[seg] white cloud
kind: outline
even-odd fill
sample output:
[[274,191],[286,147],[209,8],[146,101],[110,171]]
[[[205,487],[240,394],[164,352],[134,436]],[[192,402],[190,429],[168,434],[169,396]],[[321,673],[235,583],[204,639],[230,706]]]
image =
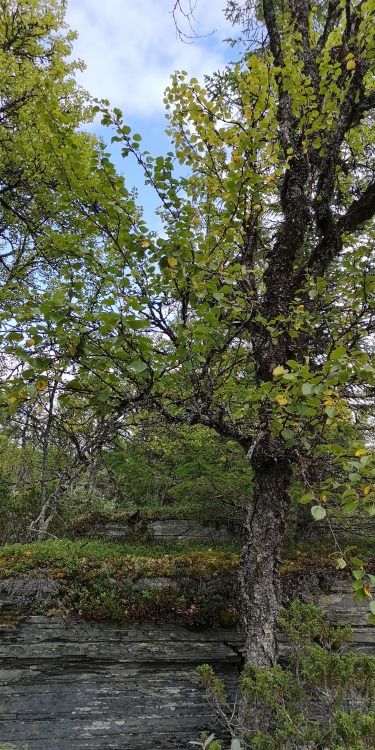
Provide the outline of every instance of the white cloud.
[[[67,23],[80,34],[74,46],[74,56],[83,59],[87,67],[81,78],[81,82],[92,95],[110,100],[112,106],[119,106],[127,116],[153,117],[163,111],[163,92],[175,70],[186,70],[190,75],[198,78],[223,66],[229,54],[228,45],[222,43],[222,39],[232,34],[230,23],[226,22],[222,10],[226,0],[198,0],[194,15],[198,22],[195,27],[200,35],[207,34],[217,29],[214,35],[195,39],[193,44],[183,43],[177,35],[171,12],[175,0],[68,0]],[[188,26],[180,15],[181,28],[188,33]],[[189,0],[182,0],[186,9]]]

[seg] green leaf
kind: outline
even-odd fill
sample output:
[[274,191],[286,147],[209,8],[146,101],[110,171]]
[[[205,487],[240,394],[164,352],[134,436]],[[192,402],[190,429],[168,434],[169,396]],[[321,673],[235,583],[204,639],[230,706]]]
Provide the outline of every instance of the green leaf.
[[[351,482],[357,483],[361,478],[360,474],[356,472],[356,473],[353,472],[349,474],[348,477]],[[351,491],[347,491],[347,494],[356,494],[356,492],[353,488]],[[345,492],[344,494],[344,498],[346,496]]]
[[350,557],[349,559],[352,564],[361,567],[363,567],[364,563],[362,560],[356,557]]
[[365,575],[364,570],[360,569],[356,569],[352,571],[352,574],[355,579],[358,580],[362,579],[364,576]]
[[282,435],[284,439],[289,440],[294,438],[294,431],[290,429],[286,428],[281,431],[281,435]]
[[362,579],[361,579],[354,581],[352,585],[352,590],[354,591],[363,590],[363,583]]
[[109,399],[111,395],[112,391],[110,389],[106,389],[99,392],[96,397],[99,401],[105,401]]
[[310,395],[313,391],[313,386],[309,383],[305,382],[307,383],[303,383],[302,388],[302,393],[305,395]]
[[309,492],[305,494],[299,499],[299,503],[302,504],[307,504],[314,500],[315,499],[314,495],[310,492]]
[[148,365],[144,361],[137,359],[130,361],[129,367],[139,373],[140,373],[148,369]]
[[314,505],[316,506],[312,506],[311,511],[312,517],[313,515],[314,520],[318,521],[323,519],[325,518],[327,513],[326,512],[325,508],[319,505]]
[[339,359],[346,356],[346,349],[343,347],[338,347],[332,351],[330,355],[330,360]]
[[356,601],[363,602],[368,600],[368,598],[365,592],[361,581],[361,587],[360,589],[359,587],[354,596],[354,598]]
[[328,417],[332,418],[335,416],[336,412],[336,408],[334,407],[329,407],[325,409],[325,411],[328,416]]
[[358,500],[353,500],[349,502],[344,504],[343,507],[344,512],[349,514],[353,512],[357,506],[358,504]]

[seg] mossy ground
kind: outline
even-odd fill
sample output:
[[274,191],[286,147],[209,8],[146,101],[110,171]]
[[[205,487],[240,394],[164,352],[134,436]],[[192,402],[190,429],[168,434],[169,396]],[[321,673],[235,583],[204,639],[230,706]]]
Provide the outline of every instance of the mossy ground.
[[[22,576],[48,575],[59,582],[60,592],[58,607],[61,612],[76,613],[83,617],[121,622],[132,620],[164,621],[196,626],[230,626],[237,623],[236,596],[240,543],[235,541],[215,544],[211,546],[192,542],[172,542],[154,543],[139,540],[133,543],[121,543],[89,539],[69,540],[65,539],[5,546],[0,549],[0,579]],[[300,545],[285,552],[282,571],[288,581],[294,576],[297,582],[311,572],[321,571],[328,575],[349,575],[349,569],[339,573],[335,571],[330,547]],[[372,569],[375,561],[375,539],[357,546],[358,552]],[[163,579],[160,587],[155,579]],[[42,609],[39,604],[36,612],[41,613]]]
[[[196,626],[230,626],[239,622],[235,606],[236,586],[238,563],[238,546],[229,543],[217,545],[214,550],[198,544],[177,543],[152,544],[148,543],[124,544],[94,540],[59,540],[24,545],[20,544],[3,547],[0,553],[0,578],[8,578],[17,575],[41,575],[47,571],[50,576],[59,582],[60,590],[59,605],[62,611],[100,620],[111,620],[121,622],[129,620],[142,620],[172,622]],[[162,579],[162,585],[147,585],[147,579]],[[36,611],[41,612],[40,604]]]

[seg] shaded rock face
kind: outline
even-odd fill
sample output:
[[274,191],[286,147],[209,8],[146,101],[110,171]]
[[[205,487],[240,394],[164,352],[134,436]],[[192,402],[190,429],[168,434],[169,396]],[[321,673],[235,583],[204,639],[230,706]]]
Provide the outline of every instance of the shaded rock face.
[[45,750],[144,750],[176,748],[186,748],[189,740],[198,738],[200,731],[213,725],[211,711],[196,683],[195,670],[200,663],[209,662],[226,681],[231,692],[235,690],[240,658],[237,651],[242,636],[226,631],[216,631],[200,634],[166,626],[158,628],[141,625],[131,627],[77,622],[65,622],[59,618],[30,617],[20,627],[2,632],[0,640],[1,669],[0,674],[0,743],[13,743],[12,749]]
[[190,541],[217,542],[226,540],[231,538],[235,532],[227,526],[223,525],[207,525],[194,520],[167,519],[155,521],[145,520],[136,525],[125,521],[116,520],[110,521],[102,521],[93,525],[88,534],[93,536],[113,540],[127,540],[133,538],[135,534],[142,535],[146,535],[150,538],[159,541],[165,540],[170,541]]
[[223,525],[217,527],[212,525],[207,525],[191,520],[160,520],[147,522],[152,535],[155,540],[169,540],[174,541],[191,540],[209,542],[218,542],[230,538],[231,534],[229,528]]
[[[19,623],[0,626],[0,750],[187,750],[189,740],[196,740],[204,729],[222,737],[222,731],[196,682],[196,667],[203,663],[211,664],[218,676],[224,677],[230,697],[234,697],[241,663],[242,633],[235,630],[211,630],[199,633],[168,625],[157,627],[144,624],[119,625],[87,622],[57,617],[51,618],[32,616]],[[352,649],[375,655],[375,631],[367,622],[368,608],[353,601],[350,582],[337,581],[329,593],[317,594],[316,603],[327,611],[334,620],[353,625],[354,637]],[[281,643],[281,652],[287,653],[287,643]]]
[[[59,592],[59,586],[58,582],[46,576],[41,577],[25,578],[18,577],[0,580],[0,610],[14,609],[23,609],[29,606],[41,605],[44,609],[53,606],[56,602]],[[0,750],[2,749],[0,744]]]

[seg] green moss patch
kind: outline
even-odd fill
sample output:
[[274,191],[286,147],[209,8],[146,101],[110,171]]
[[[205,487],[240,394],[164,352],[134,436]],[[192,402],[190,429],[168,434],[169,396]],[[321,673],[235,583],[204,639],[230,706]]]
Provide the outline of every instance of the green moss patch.
[[[3,547],[0,553],[0,578],[48,576],[59,583],[59,606],[61,611],[89,618],[122,622],[133,620],[161,621],[196,626],[232,626],[238,622],[236,602],[239,549],[231,543],[216,544],[214,549],[198,543],[119,543],[87,539],[77,541],[61,540]],[[337,572],[328,551],[312,547],[298,549],[286,555],[282,566],[286,595],[291,591],[307,592],[309,580],[312,587],[321,579],[323,584],[338,575],[350,576],[350,571]],[[34,612],[41,613],[40,606]],[[50,614],[56,614],[55,608]]]
[[189,546],[185,543],[172,551],[170,545],[156,545],[152,547],[121,545],[108,542],[88,541],[71,542],[64,540],[4,547],[0,556],[0,578],[7,578],[18,575],[36,576],[47,570],[52,577],[59,582],[61,607],[66,612],[72,612],[88,618],[121,622],[134,619],[154,621],[174,622],[197,626],[215,625],[230,626],[238,621],[235,603],[238,562],[238,555],[223,546],[218,550],[203,550],[200,545]]

